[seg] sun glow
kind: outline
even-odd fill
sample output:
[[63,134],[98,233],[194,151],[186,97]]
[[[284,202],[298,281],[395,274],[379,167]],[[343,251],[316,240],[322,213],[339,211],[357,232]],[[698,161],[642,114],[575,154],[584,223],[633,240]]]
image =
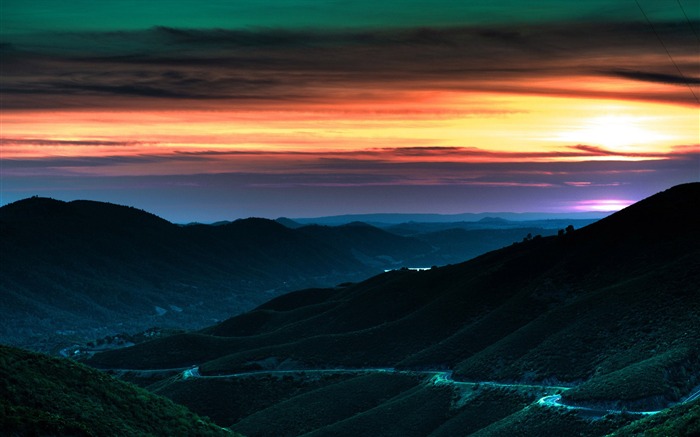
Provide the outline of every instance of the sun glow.
[[653,120],[649,117],[615,114],[608,114],[589,118],[583,121],[580,126],[561,134],[558,139],[567,142],[597,146],[614,149],[621,151],[632,151],[638,148],[669,140],[669,135],[663,134],[649,126]]
[[580,201],[574,208],[574,210],[579,211],[611,212],[619,211],[634,203],[634,200],[618,199],[597,199],[595,200],[590,200]]

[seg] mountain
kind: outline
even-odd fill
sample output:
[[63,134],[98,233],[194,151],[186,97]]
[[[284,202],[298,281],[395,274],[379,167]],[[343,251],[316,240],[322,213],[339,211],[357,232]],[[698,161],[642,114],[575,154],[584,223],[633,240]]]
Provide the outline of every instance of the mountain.
[[45,198],[31,198],[0,207],[0,296],[4,304],[0,307],[0,342],[47,351],[75,342],[79,343],[120,332],[135,332],[154,326],[191,329],[204,326],[251,308],[283,292],[310,286],[331,286],[340,283],[360,280],[388,269],[402,267],[404,260],[432,250],[428,243],[367,227],[292,229],[270,220],[253,218],[215,225],[175,225],[147,212],[128,207],[93,201],[64,202]]
[[233,436],[237,435],[222,428],[163,397],[115,379],[95,370],[66,359],[59,359],[0,345],[0,428],[5,436],[55,435],[88,436],[123,435],[158,436]]
[[[549,236],[557,234],[558,229],[546,229],[535,227],[527,227],[486,229],[475,229],[469,230],[457,227],[450,227],[442,230],[422,232],[416,230],[423,227],[411,226],[412,231],[407,235],[424,242],[436,249],[432,252],[416,258],[415,264],[424,266],[453,264],[462,262],[471,259],[487,252],[501,248],[522,240],[528,236]],[[390,231],[402,235],[409,227],[400,225],[402,230],[391,228]],[[566,228],[566,224],[559,229]]]
[[477,221],[447,222],[409,222],[382,227],[385,230],[394,234],[414,238],[429,244],[435,250],[415,259],[415,264],[424,266],[453,264],[465,261],[490,251],[502,248],[529,236],[549,236],[556,235],[571,226],[578,228],[591,224],[597,220],[573,219],[559,219],[514,221],[496,217],[485,217]]
[[291,219],[284,217],[280,217],[275,220],[275,221],[289,228],[294,229],[304,226],[302,224],[298,223]]
[[408,222],[382,227],[380,228],[399,235],[410,236],[416,236],[427,235],[433,232],[437,232],[457,229],[465,231],[504,231],[508,230],[513,231],[529,229],[542,234],[555,235],[559,229],[564,229],[570,225],[578,228],[586,226],[593,223],[598,220],[592,219],[570,219],[524,220],[516,221],[490,217],[476,221],[446,222]]
[[[389,266],[398,267],[420,263],[425,259],[434,260],[431,256],[436,249],[429,242],[414,238],[399,236],[361,222],[355,222],[335,227],[312,225],[301,227],[298,231],[315,239],[319,239],[335,247],[351,253],[359,260],[366,264],[382,268]],[[380,256],[370,254],[381,254]]]
[[484,212],[482,213],[440,214],[418,213],[414,214],[406,213],[390,213],[356,214],[303,218],[284,219],[299,224],[311,224],[337,226],[355,222],[362,222],[383,228],[388,226],[414,222],[419,223],[445,223],[478,222],[484,219],[500,219],[508,221],[535,221],[558,220],[581,220],[594,221],[604,217],[609,214],[601,212],[555,213],[542,213],[534,212],[524,213],[502,212]]
[[[160,369],[196,366],[197,378],[151,378],[140,382],[233,429],[252,435],[282,435],[286,425],[309,435],[452,435],[456,432],[479,435],[601,435],[635,425],[639,415],[607,414],[605,419],[592,422],[570,409],[532,404],[540,397],[555,392],[569,408],[584,406],[592,411],[626,410],[631,412],[663,409],[681,402],[700,388],[700,226],[700,182],[671,188],[581,229],[550,237],[534,237],[460,264],[422,271],[401,270],[384,273],[361,283],[332,289],[310,289],[279,296],[251,311],[200,331],[176,335],[124,349],[96,354],[86,361],[97,368]],[[223,400],[246,397],[244,407]],[[689,398],[685,414],[697,410]],[[338,369],[358,369],[356,374],[338,373]]]

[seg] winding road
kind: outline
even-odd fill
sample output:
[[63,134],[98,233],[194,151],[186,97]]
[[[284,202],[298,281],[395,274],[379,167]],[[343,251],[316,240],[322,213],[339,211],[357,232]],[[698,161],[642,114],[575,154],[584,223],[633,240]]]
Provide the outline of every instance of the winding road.
[[[423,375],[430,376],[430,382],[435,385],[449,385],[473,388],[480,387],[529,389],[541,390],[550,393],[535,401],[536,405],[553,408],[560,408],[579,412],[591,417],[601,417],[608,414],[654,415],[662,411],[635,411],[598,408],[575,405],[568,405],[562,402],[561,392],[571,389],[573,387],[539,384],[503,383],[488,381],[460,381],[453,379],[451,371],[439,370],[403,370],[392,368],[341,368],[317,369],[265,370],[250,371],[217,375],[202,375],[198,366],[184,368],[156,369],[101,369],[112,373],[123,374],[129,372],[133,372],[145,377],[166,373],[177,373],[180,380],[200,379],[216,379],[247,378],[259,376],[291,375],[350,374],[384,373],[410,375]],[[688,403],[700,398],[700,385],[684,399],[679,404]]]
[[621,414],[623,413],[637,415],[653,415],[658,413],[661,411],[632,411],[612,409],[595,408],[579,406],[566,405],[561,402],[561,395],[548,395],[550,396],[545,396],[538,400],[536,404],[551,407],[557,407],[566,409],[579,411],[595,417],[603,416],[609,414]]
[[353,374],[372,373],[385,373],[411,375],[427,375],[431,376],[431,382],[435,385],[447,384],[451,385],[472,387],[477,386],[482,386],[500,388],[531,388],[552,391],[560,391],[569,389],[571,387],[531,384],[520,384],[502,383],[486,381],[473,382],[467,381],[459,381],[452,379],[452,371],[432,370],[400,370],[393,368],[349,368],[313,369],[277,370],[263,370],[217,375],[202,375],[197,366],[184,370],[181,374],[181,379],[200,378],[206,379],[239,378],[252,377],[266,375],[322,374],[336,374],[349,373]]
[[[414,375],[419,374],[431,375],[430,381],[435,385],[449,385],[471,387],[481,386],[499,388],[537,389],[549,392],[564,392],[572,387],[537,384],[522,384],[502,383],[487,381],[471,382],[454,380],[451,371],[433,370],[418,371],[414,370],[400,370],[392,368],[328,369],[271,370],[262,370],[219,375],[201,375],[198,365],[184,370],[179,376],[184,380],[195,378],[207,379],[226,378],[242,378],[266,375],[322,374],[355,373],[385,373]],[[561,408],[580,412],[593,417],[601,417],[608,414],[654,415],[662,411],[635,411],[586,407],[575,405],[567,405],[563,403],[561,394],[549,394],[536,401],[537,405],[554,408]],[[698,387],[691,393],[679,403],[687,403],[700,398],[700,387]]]

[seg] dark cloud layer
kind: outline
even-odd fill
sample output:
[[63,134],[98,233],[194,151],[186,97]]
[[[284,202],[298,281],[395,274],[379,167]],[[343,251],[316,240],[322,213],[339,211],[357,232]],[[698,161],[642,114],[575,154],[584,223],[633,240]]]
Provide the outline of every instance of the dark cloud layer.
[[634,80],[681,85],[685,85],[689,84],[694,85],[700,85],[700,77],[692,77],[669,74],[638,71],[628,71],[614,70],[609,72],[614,75]]
[[[3,96],[5,108],[165,106],[169,100],[186,100],[189,105],[201,100],[270,102],[291,101],[331,101],[371,94],[372,90],[414,90],[447,89],[469,91],[494,91],[570,95],[609,96],[691,103],[693,99],[686,86],[700,84],[696,40],[685,23],[662,23],[655,30],[673,52],[674,60],[684,74],[679,75],[658,41],[644,23],[594,23],[590,22],[503,28],[470,27],[348,31],[258,29],[248,30],[154,28],[144,31],[44,35],[45,40],[17,43],[8,40],[0,46],[3,57]],[[575,81],[584,75],[676,85],[660,94],[636,95],[623,91],[580,89]]]

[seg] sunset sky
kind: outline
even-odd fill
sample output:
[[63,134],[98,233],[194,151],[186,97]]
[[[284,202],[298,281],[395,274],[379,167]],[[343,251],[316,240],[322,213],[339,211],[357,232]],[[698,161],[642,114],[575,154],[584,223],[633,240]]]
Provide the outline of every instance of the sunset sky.
[[1,116],[0,205],[38,194],[63,200],[92,199],[140,207],[175,222],[228,220],[246,216],[297,217],[373,212],[448,213],[499,211],[575,212],[614,210],[676,184],[700,180],[700,10],[696,0],[478,1],[452,0],[239,0],[235,1],[155,0],[3,0],[0,5]]

